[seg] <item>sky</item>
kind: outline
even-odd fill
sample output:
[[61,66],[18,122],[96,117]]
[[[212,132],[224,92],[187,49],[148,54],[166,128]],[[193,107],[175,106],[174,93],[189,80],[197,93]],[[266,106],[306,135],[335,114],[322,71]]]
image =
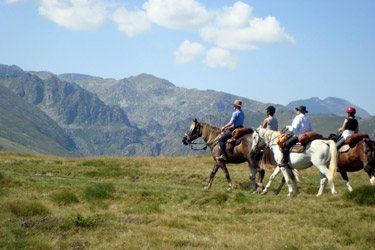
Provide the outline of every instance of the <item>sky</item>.
[[320,98],[335,97],[344,99],[375,115],[375,0],[245,0],[241,1],[221,0],[132,0],[0,0],[0,64],[16,65],[27,71],[48,71],[56,74],[77,73],[107,78],[121,79],[145,73],[168,80],[178,87],[193,89],[221,91],[262,102],[286,105],[292,101],[314,97]]

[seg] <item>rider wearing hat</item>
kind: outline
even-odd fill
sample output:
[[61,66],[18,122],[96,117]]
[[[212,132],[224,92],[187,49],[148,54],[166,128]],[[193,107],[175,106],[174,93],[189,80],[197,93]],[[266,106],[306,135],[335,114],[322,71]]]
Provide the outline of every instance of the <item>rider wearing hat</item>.
[[291,132],[293,132],[293,136],[289,137],[286,141],[283,146],[283,158],[281,162],[281,166],[286,167],[288,166],[289,156],[289,152],[290,148],[298,142],[298,136],[306,132],[313,131],[309,118],[304,114],[308,113],[305,106],[300,106],[296,108],[296,112],[297,114],[292,123],[292,125],[287,125],[286,128],[287,129]]
[[230,120],[227,124],[222,127],[221,126],[221,131],[225,131],[225,133],[220,137],[218,141],[220,148],[221,152],[221,156],[217,157],[216,158],[216,159],[221,161],[225,161],[228,159],[226,153],[226,141],[232,137],[232,131],[237,128],[242,128],[243,126],[244,118],[244,114],[241,109],[242,105],[242,101],[240,100],[235,100],[233,104],[233,107],[235,111],[233,112]]
[[276,110],[274,106],[269,106],[268,108],[267,106],[266,112],[268,117],[265,119],[264,119],[263,123],[262,128],[267,128],[265,129],[277,131],[278,129],[278,123],[277,119],[273,117],[274,114]]
[[356,111],[354,107],[348,107],[346,110],[348,118],[344,120],[344,122],[341,128],[338,129],[338,132],[342,132],[340,137],[336,143],[337,149],[338,149],[345,143],[345,139],[350,135],[358,132],[359,127],[358,122],[355,118],[355,115]]

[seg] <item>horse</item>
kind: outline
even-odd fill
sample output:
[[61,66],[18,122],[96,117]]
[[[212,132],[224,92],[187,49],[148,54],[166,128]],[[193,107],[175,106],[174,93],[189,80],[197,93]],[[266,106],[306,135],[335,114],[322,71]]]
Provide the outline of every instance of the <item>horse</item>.
[[[267,146],[270,148],[270,151],[265,151],[263,154],[272,152],[273,157],[277,164],[277,166],[274,172],[281,171],[283,173],[285,180],[288,185],[288,196],[299,194],[295,179],[292,178],[294,189],[292,187],[290,183],[291,169],[305,169],[313,166],[317,167],[321,174],[320,187],[316,196],[318,197],[322,194],[327,181],[331,187],[331,193],[334,194],[336,193],[333,182],[335,174],[337,170],[337,151],[335,142],[332,140],[323,140],[319,139],[311,141],[306,145],[306,149],[301,153],[290,153],[289,162],[290,168],[279,167],[283,156],[283,155],[276,141],[281,132],[275,131],[258,128],[253,132],[253,141],[252,152],[256,153]],[[269,160],[271,157],[262,157],[262,160]]]
[[[363,138],[353,147],[349,147],[349,145],[344,146],[339,150],[338,157],[338,168],[337,170],[341,175],[344,180],[346,186],[350,192],[353,190],[349,183],[347,172],[354,172],[362,170],[365,168],[369,169],[367,173],[370,179],[370,184],[375,186],[375,142],[367,138]],[[328,138],[332,138],[336,136],[335,134],[331,134]],[[347,147],[346,151],[342,148]]]
[[[218,160],[215,158],[221,155],[220,147],[218,143],[218,140],[221,134],[221,129],[207,123],[197,121],[197,119],[194,119],[189,129],[183,137],[182,142],[185,145],[192,145],[194,140],[201,138],[205,141],[205,143],[210,149],[215,163],[208,183],[205,187],[206,190],[210,189],[217,171],[221,168],[228,182],[228,186],[227,190],[229,191],[233,190],[233,186],[226,163],[232,163],[237,164],[247,162],[250,169],[250,180],[252,183],[252,193],[260,193],[263,188],[263,180],[265,171],[259,167],[259,155],[256,155],[251,152],[252,142],[252,134],[247,134],[242,137],[240,144],[236,145],[232,150],[225,150],[229,159],[225,162]],[[258,183],[256,183],[256,173],[259,172]]]

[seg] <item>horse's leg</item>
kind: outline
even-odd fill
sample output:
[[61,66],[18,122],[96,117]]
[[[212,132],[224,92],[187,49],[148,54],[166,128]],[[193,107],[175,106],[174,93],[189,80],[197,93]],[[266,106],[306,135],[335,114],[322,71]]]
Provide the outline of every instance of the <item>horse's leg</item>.
[[284,168],[286,167],[281,167],[281,171],[283,174],[286,182],[288,186],[288,196],[291,196],[293,191],[292,186],[290,182],[290,178],[288,174],[288,171]]
[[261,193],[263,189],[263,181],[265,174],[265,170],[261,168],[260,167],[258,171],[259,173],[258,181],[257,185],[258,185],[257,189],[257,193]]
[[342,177],[344,180],[346,186],[350,192],[352,192],[352,188],[349,183],[349,179],[346,171],[340,171],[340,173]]
[[327,177],[323,174],[321,173],[320,187],[318,192],[316,196],[319,197],[322,193],[324,189],[324,188],[328,181]]
[[258,186],[256,182],[256,177],[257,169],[249,165],[250,167],[250,172],[251,172],[250,176],[250,180],[252,184],[252,188],[251,193],[257,193],[257,190]]
[[211,188],[212,184],[213,181],[216,174],[218,170],[219,166],[216,162],[214,166],[214,167],[210,175],[210,179],[207,185],[204,189],[207,190]]
[[370,179],[370,183],[371,185],[375,185],[375,177],[373,174]]
[[220,165],[219,165],[222,170],[223,171],[226,178],[228,182],[228,187],[227,191],[232,191],[233,189],[233,184],[232,184],[228,170],[225,164],[226,163],[221,162]]
[[262,193],[263,194],[267,194],[269,188],[271,184],[275,177],[279,174],[281,170],[279,166],[277,166],[274,171],[271,175],[269,180],[267,184]]
[[283,177],[279,186],[274,192],[275,195],[278,195],[280,192],[285,183],[285,178]]
[[288,175],[289,175],[293,183],[293,187],[294,187],[293,191],[293,195],[295,196],[299,194],[299,190],[297,185],[295,176],[292,170],[293,169],[288,168],[287,171],[288,171]]

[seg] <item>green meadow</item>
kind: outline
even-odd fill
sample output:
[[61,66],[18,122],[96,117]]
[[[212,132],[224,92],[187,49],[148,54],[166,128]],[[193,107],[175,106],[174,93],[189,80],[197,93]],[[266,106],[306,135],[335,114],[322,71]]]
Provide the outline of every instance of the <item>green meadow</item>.
[[[312,168],[301,171],[304,181],[299,183],[300,196],[288,198],[285,186],[278,197],[271,192],[265,195],[250,194],[249,170],[247,164],[227,165],[235,187],[233,191],[226,192],[227,182],[220,169],[217,174],[211,190],[204,190],[213,166],[213,161],[210,156],[158,157],[122,157],[66,158],[2,152],[0,158],[0,249],[7,249],[375,249],[375,191],[364,172],[348,173],[354,192],[348,192],[340,175],[336,175],[335,183],[338,194],[332,197],[327,187],[322,197],[316,198],[320,176],[317,169]],[[271,187],[271,191],[280,183],[282,177],[277,177]],[[265,184],[270,174],[267,170]]]

